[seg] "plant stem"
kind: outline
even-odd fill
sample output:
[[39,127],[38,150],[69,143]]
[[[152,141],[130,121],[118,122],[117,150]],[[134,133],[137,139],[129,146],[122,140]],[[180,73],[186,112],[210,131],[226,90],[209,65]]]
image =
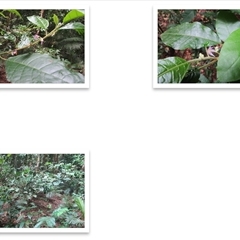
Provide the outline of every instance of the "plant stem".
[[[65,24],[60,24],[56,26],[51,32],[47,34],[42,38],[41,38],[30,44],[21,48],[14,49],[16,50],[14,51],[24,50],[22,49],[30,48],[30,47],[35,45],[49,37],[54,35],[59,29],[59,28],[63,26]],[[1,55],[7,54],[11,54],[12,50],[4,52],[2,52]],[[4,58],[0,56],[1,59],[6,61],[7,59]]]

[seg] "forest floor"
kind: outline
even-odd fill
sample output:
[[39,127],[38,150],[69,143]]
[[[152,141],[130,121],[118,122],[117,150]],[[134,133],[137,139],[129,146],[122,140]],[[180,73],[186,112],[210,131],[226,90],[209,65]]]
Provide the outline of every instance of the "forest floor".
[[0,67],[0,83],[9,83],[11,82],[7,80],[6,75],[5,67],[6,66],[2,65]]
[[[10,226],[14,227],[19,226],[21,222],[24,222],[24,228],[28,227],[32,228],[36,225],[39,218],[44,217],[51,216],[54,210],[64,205],[64,201],[61,199],[64,199],[64,196],[60,196],[56,195],[49,197],[47,197],[43,194],[36,197],[38,198],[33,198],[29,201],[28,205],[25,210],[21,210],[17,215],[17,217],[11,218],[9,214],[9,210],[12,209],[10,205],[6,203],[3,205],[3,209],[5,212],[0,217],[0,227]],[[61,223],[57,221],[56,222],[55,228],[57,228],[61,227]],[[82,220],[82,215],[79,211],[78,215]],[[45,226],[40,226],[43,227]]]
[[47,198],[43,196],[39,197],[35,199],[32,199],[30,204],[34,206],[34,208],[28,208],[25,210],[19,212],[18,217],[18,218],[11,219],[8,213],[11,206],[8,204],[4,204],[3,206],[3,210],[5,210],[5,214],[2,215],[0,221],[2,227],[3,227],[10,224],[11,225],[16,225],[23,221],[23,219],[26,223],[30,215],[31,217],[31,222],[37,222],[37,221],[40,217],[49,216],[50,216],[53,211],[58,208],[59,208],[62,203],[62,197],[58,196],[52,196],[51,198]]

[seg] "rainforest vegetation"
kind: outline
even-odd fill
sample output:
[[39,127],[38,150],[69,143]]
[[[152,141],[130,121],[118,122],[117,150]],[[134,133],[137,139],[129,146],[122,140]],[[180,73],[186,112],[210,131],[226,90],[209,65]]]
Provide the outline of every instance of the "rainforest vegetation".
[[85,224],[85,154],[0,154],[0,228],[84,228]]
[[0,11],[0,83],[84,83],[85,55],[84,57],[85,29],[85,10],[21,10],[5,9]]
[[200,10],[158,10],[158,83],[240,83],[240,50],[239,46],[240,32],[240,10],[206,10],[202,9]]

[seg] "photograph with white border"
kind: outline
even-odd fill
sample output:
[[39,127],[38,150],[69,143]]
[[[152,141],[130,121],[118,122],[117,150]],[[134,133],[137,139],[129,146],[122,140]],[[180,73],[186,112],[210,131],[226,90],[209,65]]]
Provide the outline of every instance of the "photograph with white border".
[[[0,55],[0,88],[89,88],[89,11],[88,7],[73,1],[65,2],[60,2],[56,5],[53,1],[46,2],[42,1],[36,1],[34,5],[24,1],[18,2],[14,1],[8,2],[3,1],[0,13],[1,31],[0,35],[1,37],[0,42],[1,46]],[[27,8],[23,6],[30,6]]]
[[82,152],[80,153],[68,154],[64,153],[58,154],[8,154],[10,153],[0,154],[0,168],[1,172],[0,183],[0,233],[55,233],[59,232],[66,233],[89,233],[89,152]]
[[[153,88],[240,88],[240,73],[239,66],[240,62],[239,57],[240,51],[238,45],[238,41],[240,34],[240,10],[233,7],[229,9],[216,9],[216,4],[210,1],[206,9],[202,9],[199,1],[192,3],[184,1],[180,3],[176,1],[168,2],[164,1],[161,6],[154,6],[153,13]],[[234,6],[233,2],[229,2],[230,6]]]

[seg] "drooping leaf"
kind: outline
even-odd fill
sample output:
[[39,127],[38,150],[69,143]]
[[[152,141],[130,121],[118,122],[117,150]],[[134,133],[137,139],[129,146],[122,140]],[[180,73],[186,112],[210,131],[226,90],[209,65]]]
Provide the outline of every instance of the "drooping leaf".
[[226,40],[221,50],[221,52],[218,61],[217,68],[217,72],[218,82],[232,82],[237,80],[240,79],[240,46],[240,29],[238,29],[231,33],[229,37]]
[[180,83],[181,81],[184,77],[188,69],[190,64],[185,60],[181,58],[177,57],[170,57],[164,59],[158,60],[158,83]]
[[54,13],[53,17],[52,17],[55,24],[56,25],[58,25],[59,21],[59,19],[57,15],[55,14]]
[[17,48],[20,48],[30,45],[31,39],[27,36],[26,35],[22,35],[20,42],[17,44]]
[[183,50],[187,48],[199,49],[200,48],[207,44],[207,46],[215,45],[221,42],[217,34],[207,27],[198,22],[193,22],[195,23],[184,23],[168,29],[161,36],[163,43],[175,49],[179,50]]
[[237,18],[231,11],[225,10],[221,10],[218,14],[216,21],[216,29],[218,34],[221,39],[221,40],[225,41],[231,33],[239,28],[240,28],[240,22]]
[[32,53],[33,54],[24,54],[13,57],[8,58],[6,62],[6,72],[8,80],[14,83],[84,83],[84,77],[82,74],[68,70],[65,66],[64,63],[59,60],[53,58],[46,54]]
[[71,21],[79,18],[84,17],[84,13],[82,11],[78,10],[72,10],[68,13],[67,13],[63,20],[63,23],[67,23]]
[[30,22],[31,22],[38,27],[44,30],[48,30],[47,29],[49,25],[49,21],[48,20],[43,18],[39,16],[34,16],[36,15],[28,17],[27,17]]

